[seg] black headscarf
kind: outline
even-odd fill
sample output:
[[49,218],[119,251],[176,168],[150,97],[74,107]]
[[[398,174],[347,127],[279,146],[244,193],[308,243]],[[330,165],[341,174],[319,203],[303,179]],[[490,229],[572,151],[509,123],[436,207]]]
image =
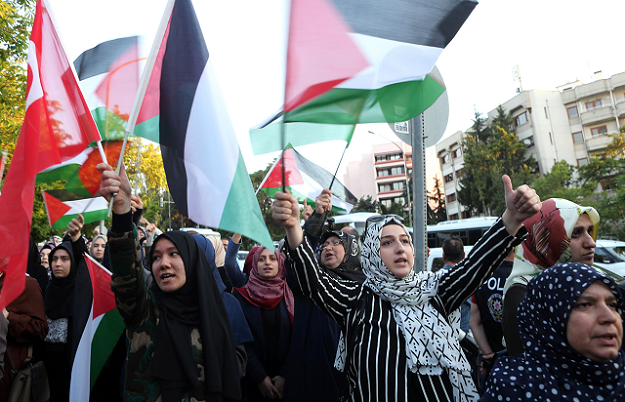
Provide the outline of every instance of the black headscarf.
[[328,238],[335,236],[341,240],[345,254],[342,263],[335,269],[326,268],[321,261],[321,256],[319,253],[319,262],[326,270],[330,275],[336,279],[341,279],[355,281],[362,283],[366,279],[364,274],[361,269],[360,262],[360,248],[356,239],[353,235],[347,233],[342,231],[326,231],[320,236],[319,244],[323,244]]
[[47,269],[41,265],[41,261],[40,252],[37,247],[32,236],[31,235],[30,240],[28,259],[27,268],[27,273],[37,281],[43,294],[49,282],[48,273]]
[[[62,243],[51,251],[49,255],[49,262],[51,269],[51,280],[45,291],[44,300],[46,311],[46,316],[51,319],[56,319],[72,317],[74,311],[73,307],[76,278],[78,270],[76,262],[74,258],[71,242],[67,241]],[[68,252],[71,263],[69,274],[64,278],[58,278],[54,276],[52,264],[53,256],[61,249]]]
[[208,401],[241,400],[238,366],[233,338],[224,304],[206,258],[191,235],[181,231],[172,231],[160,235],[153,244],[150,257],[151,262],[157,242],[164,238],[173,242],[179,251],[185,266],[186,282],[181,288],[173,292],[163,292],[157,285],[155,280],[149,288],[153,292],[160,312],[152,370],[152,375],[159,380],[164,402],[179,401],[186,390],[197,388],[199,384],[196,366],[193,356],[189,327],[199,328],[203,354],[203,362],[205,381],[205,393]]

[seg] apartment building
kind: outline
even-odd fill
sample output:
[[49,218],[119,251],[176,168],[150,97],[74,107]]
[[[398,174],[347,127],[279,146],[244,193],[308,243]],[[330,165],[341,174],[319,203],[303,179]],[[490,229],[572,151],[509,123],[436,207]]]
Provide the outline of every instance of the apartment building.
[[[560,86],[553,91],[543,90],[534,90],[524,91],[502,104],[505,109],[513,118],[517,136],[527,147],[527,156],[533,155],[537,162],[537,170],[542,174],[549,173],[554,164],[562,160],[572,165],[580,166],[588,163],[592,153],[605,147],[612,140],[607,134],[617,133],[620,127],[625,125],[625,71],[604,80],[600,72],[596,72],[592,82],[585,84],[577,81]],[[439,142],[436,146],[445,192],[447,213],[450,220],[470,217],[470,212],[457,202],[458,183],[463,171],[462,140],[464,133],[460,131]],[[497,115],[496,108],[487,113],[489,123]]]
[[406,206],[407,201],[402,194],[407,185],[407,181],[412,173],[412,150],[410,146],[404,143],[392,142],[392,143],[373,145],[373,152],[362,156],[362,161],[351,162],[347,165],[346,172],[342,182],[359,198],[371,195],[373,199],[379,201],[382,205],[390,206],[393,201]]

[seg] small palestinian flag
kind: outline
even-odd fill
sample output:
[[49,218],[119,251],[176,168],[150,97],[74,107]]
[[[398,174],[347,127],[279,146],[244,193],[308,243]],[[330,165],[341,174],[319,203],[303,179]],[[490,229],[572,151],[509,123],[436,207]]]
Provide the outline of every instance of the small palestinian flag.
[[[453,39],[478,3],[474,0],[292,0],[291,5],[286,79],[285,121],[337,124],[351,124],[407,121],[429,108],[445,90],[444,85],[430,73],[442,51]],[[340,32],[342,26],[346,27],[347,35]]]
[[[101,265],[90,256],[85,253],[84,258],[89,271],[92,290],[92,300],[86,298],[89,292],[80,292],[81,299],[80,303],[90,309],[90,313],[82,331],[72,365],[69,401],[89,401],[91,391],[114,348],[124,331],[124,323],[116,307],[114,295],[110,288],[111,272]],[[115,388],[118,384],[109,384]]]
[[[302,204],[306,199],[308,204],[314,207],[316,198],[322,190],[330,185],[335,176],[302,156],[289,144],[283,153],[282,157],[273,165],[259,188],[270,197],[274,196],[276,192],[282,191],[282,165],[284,162],[286,187]],[[332,210],[341,213],[349,213],[357,202],[357,198],[341,183],[335,179],[331,189],[332,193]]]
[[100,44],[95,47],[84,52],[73,62],[80,81],[79,85],[85,95],[86,100],[103,139],[122,139],[125,134],[125,128],[139,86],[139,55],[138,36],[110,40]]
[[42,192],[51,228],[56,229],[61,229],[66,228],[71,220],[79,214],[83,215],[85,224],[105,219],[108,211],[108,205],[104,197],[83,198],[64,190],[48,190]]
[[[95,146],[86,149],[77,156],[67,161],[49,168],[37,174],[36,184],[49,183],[61,180],[66,182],[64,188],[72,193],[86,197],[93,197],[99,189],[100,183],[100,174],[95,167],[102,162],[100,154]],[[122,141],[102,141],[102,145],[106,155],[108,163],[112,166],[116,166],[118,160],[121,152]]]

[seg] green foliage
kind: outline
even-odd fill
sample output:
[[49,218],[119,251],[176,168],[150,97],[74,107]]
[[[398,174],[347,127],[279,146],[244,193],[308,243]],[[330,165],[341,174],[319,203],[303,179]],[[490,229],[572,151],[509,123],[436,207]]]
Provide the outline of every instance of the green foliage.
[[625,158],[625,126],[623,126],[618,134],[611,135],[612,141],[605,149],[595,153],[588,164],[578,168],[580,185],[594,188],[597,183],[602,183],[605,191],[595,195],[589,200],[599,213],[601,218],[599,229],[599,236],[615,237],[625,241],[625,227],[623,223],[625,219]]
[[355,206],[351,211],[351,213],[361,212],[365,212],[378,213],[379,209],[379,204],[377,200],[373,200],[372,196],[369,195],[365,197],[364,196],[360,198]]
[[433,225],[439,222],[447,220],[446,208],[445,203],[445,196],[443,186],[437,175],[434,175],[434,188],[431,193],[428,194],[428,225]]
[[467,134],[463,142],[464,152],[464,174],[460,180],[460,189],[457,195],[459,202],[467,207],[475,213],[482,213],[488,215],[501,215],[505,209],[504,189],[501,176],[505,174],[510,175],[514,187],[524,184],[531,185],[536,175],[534,170],[537,163],[533,157],[525,158],[526,147],[511,130],[512,120],[506,113],[504,107],[498,106],[497,114],[490,126],[486,126],[484,118],[477,112],[474,121],[474,126]]
[[592,196],[596,187],[596,182],[590,181],[582,185],[572,178],[576,169],[563,160],[554,165],[549,173],[545,175],[541,178],[537,178],[533,183],[533,187],[542,200],[546,200],[550,198],[563,198],[578,203],[583,203],[586,198]]

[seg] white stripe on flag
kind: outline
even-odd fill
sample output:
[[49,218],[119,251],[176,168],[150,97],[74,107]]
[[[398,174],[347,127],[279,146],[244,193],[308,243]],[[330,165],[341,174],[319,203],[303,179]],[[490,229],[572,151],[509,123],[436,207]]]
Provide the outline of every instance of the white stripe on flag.
[[91,368],[91,357],[92,341],[104,314],[102,314],[94,319],[91,319],[93,315],[93,301],[89,315],[89,319],[83,331],[75,356],[71,372],[70,393],[70,402],[80,402],[89,401],[91,380],[90,378]]
[[391,84],[401,82],[422,80],[432,69],[443,50],[439,48],[405,43],[356,33],[351,33],[352,38],[358,45],[370,64],[367,68],[360,72],[355,76],[338,85],[337,88],[365,89],[378,89]]
[[[329,183],[325,183],[323,184],[319,183],[300,170],[301,177],[304,181],[304,184],[294,185],[290,186],[295,190],[305,195],[313,201],[321,192],[325,188],[329,187]],[[331,195],[331,201],[333,206],[346,210],[348,213],[354,206],[338,198],[334,195]]]
[[[68,201],[62,201],[71,208],[65,215],[71,215],[107,209],[108,205],[106,201],[103,197],[95,197],[93,200],[90,198]],[[88,205],[88,210],[85,211],[85,209]]]
[[71,165],[72,164],[83,165],[86,160],[88,159],[88,155],[95,149],[91,147],[89,147],[76,156],[66,161],[56,165],[54,165],[40,172],[41,173],[47,172],[52,170],[57,169],[63,166]]
[[[233,180],[239,158],[239,150],[238,143],[213,70],[209,59],[198,83],[189,119],[185,142],[185,166],[187,174],[187,201],[189,218],[197,222],[202,222],[209,225],[219,225]],[[207,205],[207,199],[210,199],[210,205]]]

